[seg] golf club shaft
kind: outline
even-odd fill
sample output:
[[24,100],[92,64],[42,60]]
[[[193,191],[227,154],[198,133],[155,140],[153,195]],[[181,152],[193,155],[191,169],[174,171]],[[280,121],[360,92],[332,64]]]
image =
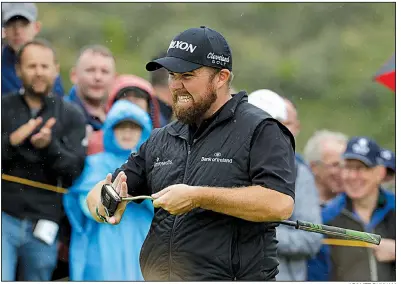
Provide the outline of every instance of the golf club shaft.
[[140,196],[130,197],[125,197],[121,198],[123,202],[124,201],[131,201],[143,199],[148,199],[152,200],[154,199],[150,196],[144,195]]
[[327,235],[336,236],[351,240],[358,240],[377,245],[379,245],[381,240],[381,236],[380,235],[364,232],[347,229],[319,224],[316,224],[304,221],[290,221],[289,220],[278,222],[281,224],[292,226],[297,229],[319,233]]

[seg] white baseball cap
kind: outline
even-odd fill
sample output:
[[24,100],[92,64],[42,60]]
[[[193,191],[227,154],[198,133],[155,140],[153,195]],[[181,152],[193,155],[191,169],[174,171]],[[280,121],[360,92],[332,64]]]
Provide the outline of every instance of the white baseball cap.
[[286,104],[283,98],[276,93],[270,90],[266,89],[261,89],[256,91],[255,91],[248,95],[248,102],[270,114],[273,118],[278,120],[283,121],[287,120],[287,113]]

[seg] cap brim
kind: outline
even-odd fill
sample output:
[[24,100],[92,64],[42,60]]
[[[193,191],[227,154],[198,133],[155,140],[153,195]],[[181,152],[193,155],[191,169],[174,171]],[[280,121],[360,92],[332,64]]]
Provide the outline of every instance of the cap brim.
[[178,73],[190,72],[203,66],[201,65],[186,61],[182,59],[174,57],[165,57],[163,58],[157,59],[148,63],[147,63],[146,67],[147,71],[154,71],[164,67],[166,69],[171,72]]
[[391,170],[395,171],[395,165],[391,163],[385,163],[387,162],[383,163],[383,165],[387,168],[391,169]]
[[356,154],[354,153],[344,153],[343,156],[344,159],[351,159],[358,160],[366,165],[366,166],[370,167],[374,167],[375,165],[368,159],[365,156]]
[[21,17],[26,19],[30,22],[32,22],[36,20],[32,15],[32,14],[26,11],[20,10],[13,10],[15,11],[10,11],[3,16],[3,23],[6,23],[11,19],[15,17]]
[[126,118],[121,120],[120,120],[113,125],[113,129],[114,128],[118,125],[125,122],[130,122],[140,126],[140,122],[139,124],[138,121],[132,118]]

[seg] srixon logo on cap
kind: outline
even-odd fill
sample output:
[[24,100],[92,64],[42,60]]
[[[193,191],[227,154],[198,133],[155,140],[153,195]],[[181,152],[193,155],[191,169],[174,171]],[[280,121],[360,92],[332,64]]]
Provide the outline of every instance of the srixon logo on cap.
[[172,41],[169,46],[168,50],[171,49],[175,49],[177,48],[183,50],[188,51],[192,53],[193,53],[197,47],[189,43],[182,41]]

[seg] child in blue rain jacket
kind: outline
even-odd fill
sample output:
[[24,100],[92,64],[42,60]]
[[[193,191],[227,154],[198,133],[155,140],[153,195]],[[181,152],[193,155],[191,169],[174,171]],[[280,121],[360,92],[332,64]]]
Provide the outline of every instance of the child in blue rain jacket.
[[150,227],[154,212],[152,202],[147,200],[139,204],[132,202],[128,204],[120,225],[116,226],[96,222],[90,214],[86,204],[86,196],[96,183],[109,173],[113,172],[127,160],[130,153],[138,150],[141,144],[149,138],[152,127],[151,119],[147,113],[134,104],[126,100],[120,100],[115,103],[111,109],[102,128],[104,132],[104,152],[88,156],[85,163],[85,167],[81,175],[75,182],[64,197],[64,207],[72,228],[70,247],[70,280],[75,281],[139,281],[143,280],[139,263],[139,254],[143,243]]

